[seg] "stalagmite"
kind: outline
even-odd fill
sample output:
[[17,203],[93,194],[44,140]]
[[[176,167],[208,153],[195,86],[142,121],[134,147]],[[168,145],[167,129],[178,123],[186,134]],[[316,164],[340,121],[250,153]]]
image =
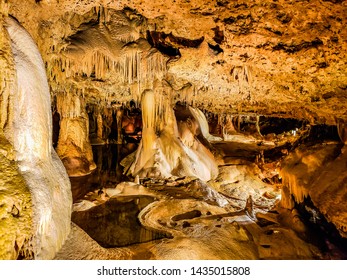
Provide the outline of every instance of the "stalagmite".
[[173,176],[194,176],[206,181],[216,177],[218,173],[218,169],[213,156],[210,151],[201,144],[195,137],[197,128],[199,124],[197,122],[193,123],[180,122],[177,124],[174,112],[171,103],[170,90],[167,86],[157,85],[154,91],[148,90],[143,93],[141,102],[143,123],[142,140],[136,153],[135,160],[130,167],[128,173],[134,176],[139,175],[140,178],[147,177],[167,178]]
[[237,134],[237,132],[234,126],[233,121],[233,115],[229,114],[227,114],[219,117],[219,122],[222,127],[222,130],[223,140],[227,141],[233,139],[233,135]]
[[256,128],[258,133],[262,138],[263,136],[261,133],[259,123],[260,117],[258,114],[256,117]]
[[28,33],[12,18],[7,18],[6,27],[11,40],[11,45],[16,73],[17,81],[16,87],[13,91],[12,102],[6,109],[7,115],[13,114],[13,120],[7,124],[11,129],[6,130],[5,135],[10,141],[14,149],[14,158],[18,165],[19,170],[30,191],[33,208],[33,237],[31,241],[33,259],[52,259],[64,242],[70,230],[71,204],[72,200],[69,179],[63,166],[52,146],[52,131],[51,100],[44,65],[37,47]]

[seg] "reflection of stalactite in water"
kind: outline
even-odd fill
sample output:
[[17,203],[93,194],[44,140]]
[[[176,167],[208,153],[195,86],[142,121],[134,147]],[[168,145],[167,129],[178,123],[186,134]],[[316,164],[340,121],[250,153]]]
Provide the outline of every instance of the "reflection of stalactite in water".
[[117,139],[116,143],[118,144],[122,144],[122,122],[123,112],[124,112],[122,108],[118,107],[116,111],[116,117],[117,133]]

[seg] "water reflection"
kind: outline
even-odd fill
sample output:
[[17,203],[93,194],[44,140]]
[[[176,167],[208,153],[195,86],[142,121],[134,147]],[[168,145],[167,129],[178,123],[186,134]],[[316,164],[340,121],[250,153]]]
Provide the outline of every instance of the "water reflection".
[[128,196],[112,198],[100,205],[94,207],[86,211],[73,212],[72,217],[72,221],[78,225],[103,247],[116,247],[139,243],[146,242],[171,236],[166,233],[147,229],[141,225],[137,217],[141,210],[149,204],[153,202],[156,199],[150,196],[139,195],[137,196]]
[[77,177],[70,177],[73,199],[74,203],[79,199],[83,198],[86,193],[99,189],[106,187],[114,187],[122,181],[126,181],[128,179],[123,174],[123,168],[120,164],[120,161],[127,155],[136,150],[137,144],[133,143],[129,143],[125,145],[114,144],[102,145],[94,145],[92,146],[94,162],[96,163],[97,167],[91,174],[85,176]]

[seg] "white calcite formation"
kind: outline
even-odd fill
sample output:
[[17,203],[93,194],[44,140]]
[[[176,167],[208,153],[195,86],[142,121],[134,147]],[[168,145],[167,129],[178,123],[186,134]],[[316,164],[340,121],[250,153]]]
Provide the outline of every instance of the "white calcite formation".
[[[38,49],[30,35],[13,18],[7,18],[5,25],[11,41],[11,49],[13,57],[16,83],[11,90],[11,102],[3,114],[11,115],[10,122],[6,122],[5,136],[13,146],[14,152],[14,159],[18,166],[18,170],[30,192],[32,205],[32,239],[30,240],[32,248],[32,257],[36,259],[51,259],[63,244],[70,230],[71,203],[72,204],[70,183],[64,167],[52,146],[52,123],[50,94],[44,65]],[[26,221],[30,224],[30,220]]]
[[181,121],[177,123],[174,112],[172,108],[170,89],[164,85],[157,85],[155,91],[148,90],[143,93],[141,102],[143,123],[142,140],[136,153],[134,161],[128,170],[128,174],[141,177],[167,178],[173,176],[193,176],[205,181],[215,178],[218,174],[218,168],[213,155],[206,147],[204,147],[196,137],[199,123],[195,120],[185,122]]

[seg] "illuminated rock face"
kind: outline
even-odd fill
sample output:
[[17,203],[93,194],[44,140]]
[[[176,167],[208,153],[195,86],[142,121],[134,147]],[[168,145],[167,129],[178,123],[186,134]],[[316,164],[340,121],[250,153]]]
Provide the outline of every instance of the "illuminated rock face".
[[[33,216],[32,228],[33,228],[31,244],[34,259],[48,259],[53,258],[56,252],[62,245],[70,230],[71,202],[71,196],[70,183],[63,165],[52,147],[52,124],[50,95],[44,65],[36,45],[28,33],[12,18],[7,18],[6,26],[11,42],[11,46],[14,62],[16,81],[16,87],[13,91],[12,102],[7,111],[8,115],[14,114],[11,122],[7,124],[10,128],[5,131],[5,135],[12,143],[14,150],[14,158],[18,165],[19,172],[30,190]],[[30,224],[30,220],[26,221]]]

